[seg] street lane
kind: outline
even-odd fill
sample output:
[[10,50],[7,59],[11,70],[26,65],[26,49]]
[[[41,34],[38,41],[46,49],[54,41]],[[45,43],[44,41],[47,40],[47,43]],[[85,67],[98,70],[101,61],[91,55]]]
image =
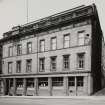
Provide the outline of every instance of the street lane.
[[72,98],[68,99],[31,99],[17,98],[0,98],[0,105],[105,105],[105,100],[98,100],[84,99],[70,99]]

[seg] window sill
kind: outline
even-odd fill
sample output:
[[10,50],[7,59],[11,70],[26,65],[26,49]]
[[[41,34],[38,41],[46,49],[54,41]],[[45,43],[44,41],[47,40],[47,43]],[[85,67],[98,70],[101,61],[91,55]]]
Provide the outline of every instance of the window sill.
[[84,70],[84,68],[77,68],[77,70]]
[[42,71],[38,71],[42,73],[46,71],[44,70]]
[[63,69],[63,71],[69,71],[71,69],[69,68],[67,69]]

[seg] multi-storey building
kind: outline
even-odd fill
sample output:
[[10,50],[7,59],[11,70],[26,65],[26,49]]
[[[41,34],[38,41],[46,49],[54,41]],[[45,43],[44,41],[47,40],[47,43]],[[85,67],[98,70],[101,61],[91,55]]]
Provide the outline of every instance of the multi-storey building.
[[24,25],[14,27],[9,31],[3,34],[3,38],[0,40],[2,52],[2,71],[0,75],[1,93],[4,95],[54,95],[90,95],[104,87],[104,59],[104,55],[103,50],[104,46],[104,42],[100,25],[96,8],[95,4],[87,6],[82,6],[62,12]]

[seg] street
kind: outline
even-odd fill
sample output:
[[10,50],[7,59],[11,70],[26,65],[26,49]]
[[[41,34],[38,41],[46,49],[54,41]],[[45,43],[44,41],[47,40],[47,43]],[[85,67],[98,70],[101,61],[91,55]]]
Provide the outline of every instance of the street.
[[46,99],[42,98],[31,98],[33,99],[29,98],[30,99],[26,98],[28,99],[24,98],[0,98],[0,105],[105,105],[105,99],[97,99],[99,100],[95,99],[89,99],[91,98],[87,99],[89,98],[86,99],[82,98],[84,99],[80,98],[56,98],[58,99],[52,98],[44,98]]

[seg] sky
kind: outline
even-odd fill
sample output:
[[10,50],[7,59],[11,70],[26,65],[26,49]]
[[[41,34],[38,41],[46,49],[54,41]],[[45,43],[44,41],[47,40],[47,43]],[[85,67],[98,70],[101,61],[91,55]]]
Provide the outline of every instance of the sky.
[[[100,22],[104,37],[105,37],[105,18],[104,20],[105,14],[105,0],[28,0],[28,22],[30,22],[46,17],[54,14],[57,13],[70,9],[74,8],[81,5],[89,5],[93,3],[95,3],[97,7],[99,16]],[[11,30],[11,29],[13,26],[22,25],[27,23],[27,0],[0,0],[0,38],[2,38],[3,33],[7,32],[7,31]]]

